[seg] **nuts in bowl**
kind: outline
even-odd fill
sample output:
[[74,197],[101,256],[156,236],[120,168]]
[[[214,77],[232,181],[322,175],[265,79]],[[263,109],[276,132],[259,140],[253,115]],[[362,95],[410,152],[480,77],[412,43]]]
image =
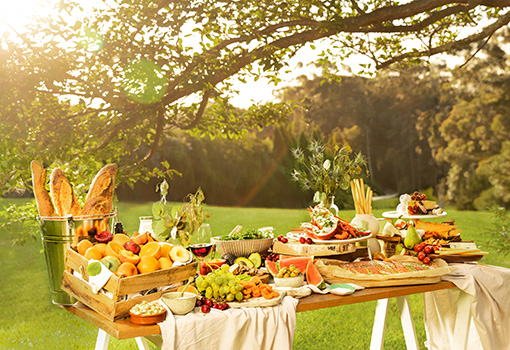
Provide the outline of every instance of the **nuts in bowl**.
[[131,323],[150,325],[148,324],[154,324],[160,322],[164,320],[166,316],[166,309],[157,301],[150,302],[144,301],[132,307],[129,312],[130,316]]

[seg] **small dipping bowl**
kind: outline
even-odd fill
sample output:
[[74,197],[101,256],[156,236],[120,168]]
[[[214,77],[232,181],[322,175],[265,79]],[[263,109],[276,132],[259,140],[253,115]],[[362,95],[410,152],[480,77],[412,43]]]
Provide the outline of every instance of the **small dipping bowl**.
[[291,277],[284,277],[282,278],[274,277],[274,281],[276,286],[277,287],[298,288],[302,286],[303,286],[304,280],[304,275],[302,274],[297,275],[299,276]]
[[196,302],[197,297],[194,293],[186,292],[183,293],[182,297],[178,298],[181,292],[170,292],[162,295],[161,299],[168,307],[172,312],[174,314],[179,315],[183,315],[188,313],[194,309]]
[[158,323],[163,321],[166,317],[166,310],[156,314],[148,315],[139,315],[129,312],[130,316],[130,320],[132,323],[144,325],[150,325]]

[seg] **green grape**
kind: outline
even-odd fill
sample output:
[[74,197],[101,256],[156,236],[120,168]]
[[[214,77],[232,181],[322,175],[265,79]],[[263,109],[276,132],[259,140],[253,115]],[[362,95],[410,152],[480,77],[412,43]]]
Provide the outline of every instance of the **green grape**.
[[229,289],[228,285],[225,285],[221,286],[219,292],[221,293],[219,294],[223,296],[229,293],[230,291],[230,287]]
[[209,293],[207,294],[212,294],[213,290],[211,286],[209,285],[206,289],[206,294]]
[[226,300],[229,302],[233,301],[235,298],[235,294],[229,293],[228,295],[227,293]]
[[213,296],[212,290],[210,291],[206,291],[205,296],[207,299],[211,299]]
[[226,272],[227,271],[229,270],[229,265],[225,264],[221,266],[221,270]]
[[222,285],[223,281],[223,280],[221,276],[219,276],[214,279],[214,283],[218,285]]
[[219,287],[220,288],[218,284],[214,283],[213,282],[212,287],[213,291],[219,291]]
[[243,300],[243,296],[242,292],[237,292],[235,295],[235,299],[238,301],[242,301]]
[[215,299],[219,298],[219,291],[217,290],[213,292],[213,296]]
[[236,284],[235,280],[234,279],[230,279],[228,282],[228,284],[230,287],[234,287]]

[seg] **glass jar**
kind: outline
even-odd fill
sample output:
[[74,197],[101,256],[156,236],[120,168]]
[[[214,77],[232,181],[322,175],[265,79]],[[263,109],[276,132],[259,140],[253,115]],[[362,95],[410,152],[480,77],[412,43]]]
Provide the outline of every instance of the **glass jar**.
[[150,232],[148,233],[153,234],[152,222],[153,218],[152,216],[143,216],[139,218],[140,221],[139,228],[138,232],[141,233]]

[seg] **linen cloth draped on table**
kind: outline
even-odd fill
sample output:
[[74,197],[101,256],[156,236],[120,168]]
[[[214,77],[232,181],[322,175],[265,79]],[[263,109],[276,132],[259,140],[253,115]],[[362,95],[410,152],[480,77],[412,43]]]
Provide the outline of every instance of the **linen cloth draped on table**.
[[228,350],[259,350],[266,349],[291,350],[296,324],[296,308],[298,300],[286,295],[278,306],[259,308],[233,308],[223,311],[212,309],[210,313],[205,315],[197,308],[186,315],[173,315],[169,311],[165,321],[159,323],[163,339],[162,350],[184,349],[189,350],[211,350],[215,349]]
[[469,294],[471,301],[470,311],[473,318],[469,325],[467,348],[475,350],[496,350],[510,349],[510,269],[482,264],[453,264],[456,268],[454,272],[443,276],[443,280],[452,281],[459,289],[450,289],[424,293],[424,317],[429,350],[449,350],[456,322],[457,304],[461,291]]

